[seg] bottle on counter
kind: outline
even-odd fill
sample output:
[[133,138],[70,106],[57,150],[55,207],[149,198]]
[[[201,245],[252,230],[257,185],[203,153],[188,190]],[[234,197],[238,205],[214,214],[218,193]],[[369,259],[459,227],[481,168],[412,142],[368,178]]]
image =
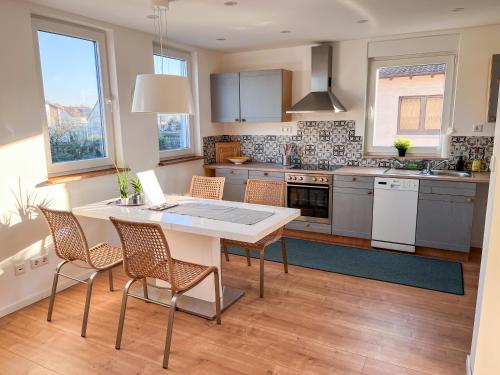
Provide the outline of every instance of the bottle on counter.
[[458,171],[464,171],[465,169],[465,161],[463,155],[460,155],[457,160],[455,169]]
[[480,172],[482,167],[482,160],[480,157],[480,147],[475,147],[474,150],[474,156],[471,169],[473,173],[474,172]]

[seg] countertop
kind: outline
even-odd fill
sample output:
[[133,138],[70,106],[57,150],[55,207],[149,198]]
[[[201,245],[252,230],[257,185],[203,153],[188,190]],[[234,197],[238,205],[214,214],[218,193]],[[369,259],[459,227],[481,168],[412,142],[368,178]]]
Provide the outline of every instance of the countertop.
[[489,183],[490,176],[489,172],[472,173],[472,177],[446,176],[418,175],[406,175],[383,173],[388,168],[372,167],[357,167],[343,166],[333,171],[325,170],[302,170],[298,168],[285,167],[279,164],[251,162],[237,165],[230,163],[220,163],[206,164],[204,167],[208,169],[219,169],[224,168],[268,171],[283,172],[293,172],[338,175],[364,176],[379,177],[410,178],[424,180],[451,181],[477,183]]

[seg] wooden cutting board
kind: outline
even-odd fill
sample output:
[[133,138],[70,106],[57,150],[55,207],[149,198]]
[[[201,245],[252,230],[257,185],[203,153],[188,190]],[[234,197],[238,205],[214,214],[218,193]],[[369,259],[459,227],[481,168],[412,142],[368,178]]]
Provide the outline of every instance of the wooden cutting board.
[[240,156],[240,142],[217,142],[215,144],[216,152],[215,157],[216,155],[216,163],[223,163],[228,162],[227,158],[233,156]]

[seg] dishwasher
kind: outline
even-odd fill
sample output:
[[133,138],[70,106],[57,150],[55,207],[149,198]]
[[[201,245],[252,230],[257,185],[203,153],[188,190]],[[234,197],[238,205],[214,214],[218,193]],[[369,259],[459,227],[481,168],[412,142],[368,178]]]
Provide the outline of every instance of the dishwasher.
[[372,224],[372,237],[371,246],[378,248],[383,248],[408,252],[415,252],[415,238],[417,218],[417,213],[419,186],[419,180],[415,179],[389,178],[384,178],[376,177],[374,184],[373,221]]

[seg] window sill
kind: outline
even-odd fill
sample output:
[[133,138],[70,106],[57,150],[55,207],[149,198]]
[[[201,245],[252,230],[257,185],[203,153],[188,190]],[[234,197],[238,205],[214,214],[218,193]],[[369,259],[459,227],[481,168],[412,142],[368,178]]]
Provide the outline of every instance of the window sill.
[[367,154],[362,156],[365,159],[387,159],[410,160],[447,160],[448,158],[436,155],[414,154],[415,155],[409,154],[404,157],[399,157],[398,155],[376,154]]
[[[108,168],[98,170],[88,171],[59,176],[54,177],[50,177],[44,182],[37,185],[37,187],[43,186],[60,184],[65,183],[77,181],[97,177],[108,175],[115,174],[117,173],[117,169],[113,167],[112,168],[106,167]],[[130,171],[130,168],[118,168],[118,171]]]
[[178,164],[193,161],[199,160],[203,160],[204,158],[203,156],[193,155],[189,156],[186,156],[169,159],[161,160],[158,164],[158,166],[165,166]]

